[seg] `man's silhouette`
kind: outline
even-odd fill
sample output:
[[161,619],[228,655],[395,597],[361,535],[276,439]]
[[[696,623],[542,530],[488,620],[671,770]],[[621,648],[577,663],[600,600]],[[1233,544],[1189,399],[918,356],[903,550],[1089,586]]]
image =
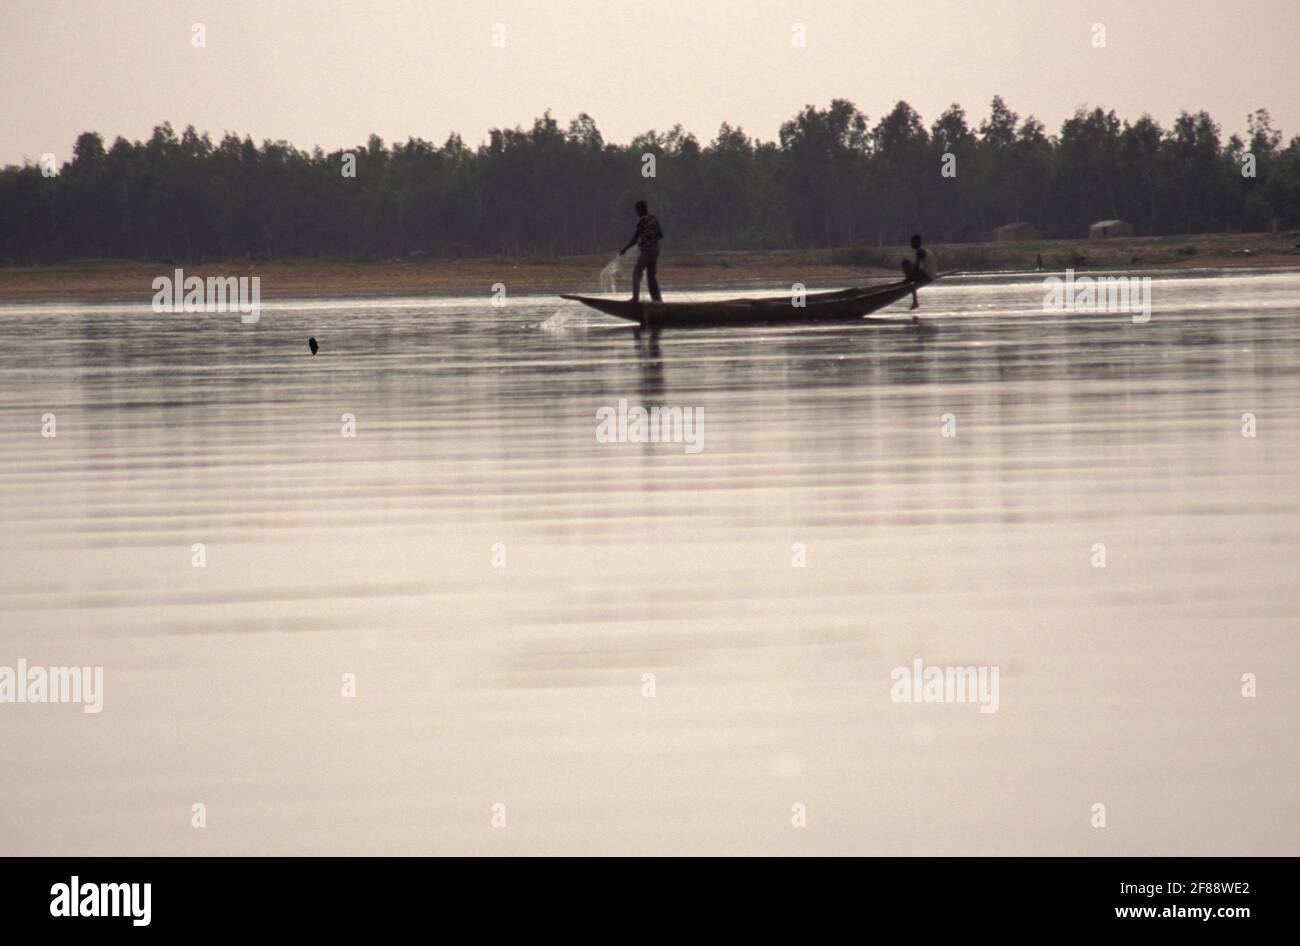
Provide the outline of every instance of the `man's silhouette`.
[[639,220],[632,238],[626,246],[619,251],[619,256],[623,255],[634,245],[639,246],[639,254],[633,271],[632,301],[639,301],[641,276],[644,271],[652,301],[657,302],[662,301],[657,278],[657,263],[659,252],[659,243],[664,235],[656,218],[648,212],[646,201],[639,201],[634,205]]
[[[937,262],[932,252],[922,248],[922,236],[915,233],[911,238],[911,245],[915,252],[915,260],[903,260],[902,266],[906,281],[919,285],[923,285],[938,278]],[[912,310],[920,307],[915,288],[912,292],[913,299]]]

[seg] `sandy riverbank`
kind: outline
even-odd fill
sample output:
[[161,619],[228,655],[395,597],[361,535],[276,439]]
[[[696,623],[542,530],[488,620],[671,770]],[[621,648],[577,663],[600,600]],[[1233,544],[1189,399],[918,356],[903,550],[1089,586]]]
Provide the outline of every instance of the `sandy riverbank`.
[[[599,290],[599,273],[611,257],[580,256],[553,258],[508,258],[376,260],[275,260],[169,261],[78,260],[38,266],[0,268],[0,301],[152,298],[152,280],[182,267],[187,275],[260,276],[262,297],[473,294],[491,292],[494,284],[503,283],[511,295]],[[933,247],[943,269],[975,272],[1033,270],[1041,254],[1045,270],[1135,269],[1150,270],[1204,267],[1259,267],[1300,266],[1300,251],[1295,234],[1217,234],[1094,241],[1084,240],[942,245]],[[800,281],[812,287],[850,284],[863,277],[881,277],[896,272],[894,263],[909,253],[905,247],[870,247],[805,250],[737,251],[674,253],[667,247],[661,261],[661,279],[666,291],[734,287],[738,290]],[[624,258],[619,289],[626,287],[632,264],[632,254]]]

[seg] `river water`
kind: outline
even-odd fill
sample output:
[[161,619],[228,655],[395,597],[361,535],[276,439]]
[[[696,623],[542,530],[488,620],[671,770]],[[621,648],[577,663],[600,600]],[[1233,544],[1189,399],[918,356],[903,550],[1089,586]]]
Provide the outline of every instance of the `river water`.
[[[145,304],[0,306],[0,665],[103,667],[102,713],[67,704],[0,703],[0,852],[28,854],[441,853],[1299,854],[1300,710],[1300,271],[1156,276],[1150,322],[1115,313],[1044,313],[1041,276],[953,279],[925,289],[919,327],[899,304],[870,325],[636,334],[626,325],[551,298],[268,301],[255,325],[231,315],[154,315]],[[689,411],[696,443],[600,442],[598,413],[619,404]],[[996,702],[904,700],[898,688],[920,666],[996,671]]]

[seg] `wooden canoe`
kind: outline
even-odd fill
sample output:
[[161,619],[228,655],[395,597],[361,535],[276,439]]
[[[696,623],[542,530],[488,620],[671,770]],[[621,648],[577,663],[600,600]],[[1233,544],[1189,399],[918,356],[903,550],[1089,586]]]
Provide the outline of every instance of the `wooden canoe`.
[[609,315],[639,323],[650,328],[676,328],[789,324],[838,321],[858,319],[911,295],[914,285],[902,280],[881,285],[807,294],[804,307],[793,306],[791,295],[756,298],[744,298],[707,302],[634,302],[627,300],[564,294],[561,298],[576,301]]

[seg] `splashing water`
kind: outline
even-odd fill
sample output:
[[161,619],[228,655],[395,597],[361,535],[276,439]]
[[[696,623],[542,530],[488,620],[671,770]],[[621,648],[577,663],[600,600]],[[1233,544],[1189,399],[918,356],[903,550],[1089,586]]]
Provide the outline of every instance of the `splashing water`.
[[[535,327],[548,332],[564,331],[572,328],[585,327],[585,316],[580,306],[573,303],[555,310],[551,316],[540,323]],[[617,293],[617,280],[622,276],[622,256],[615,255],[601,271],[598,278],[601,292]]]
[[536,326],[543,331],[560,331],[581,325],[583,321],[583,316],[579,307],[575,303],[568,308],[557,308],[552,315]]

